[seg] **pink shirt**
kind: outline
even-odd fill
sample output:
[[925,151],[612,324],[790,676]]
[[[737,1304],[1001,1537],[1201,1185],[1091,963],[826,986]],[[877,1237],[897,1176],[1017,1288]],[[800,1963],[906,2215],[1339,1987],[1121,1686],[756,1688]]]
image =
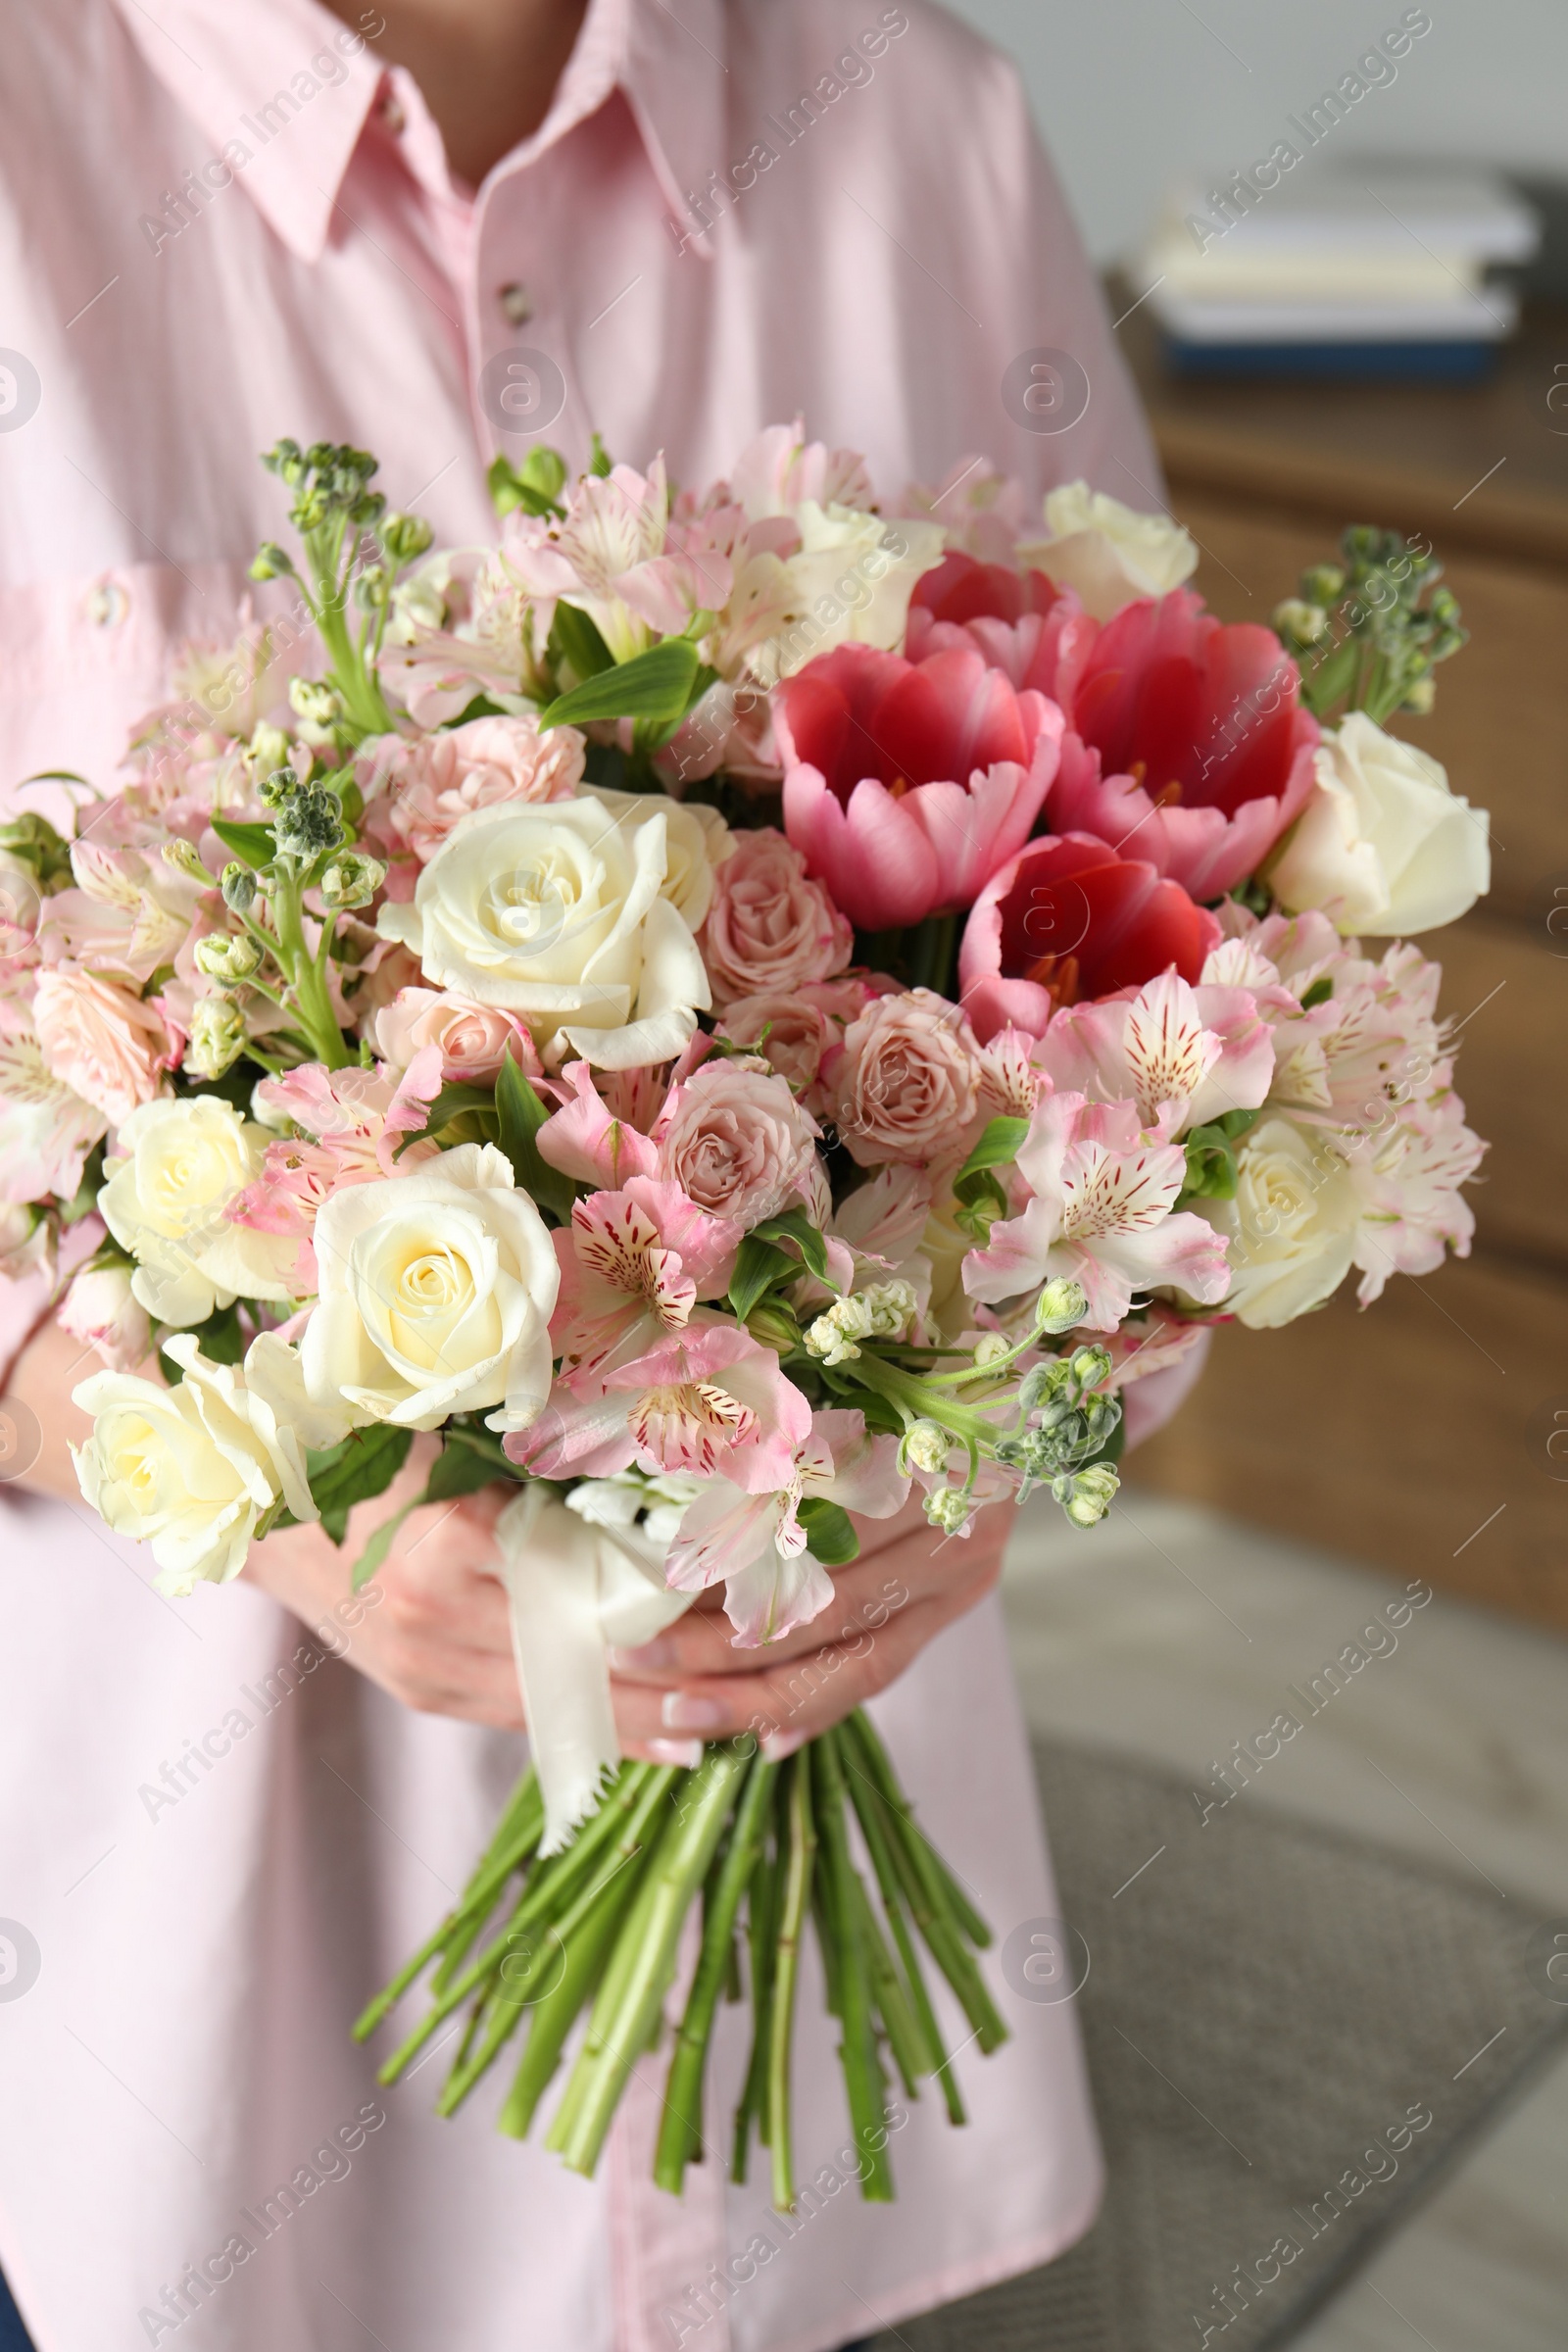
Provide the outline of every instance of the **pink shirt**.
[[[171,655],[188,635],[220,646],[237,625],[249,557],[281,511],[255,454],[279,436],[346,438],[379,453],[385,489],[454,542],[490,535],[485,465],[538,431],[580,463],[596,426],[613,454],[704,482],[761,425],[803,412],[813,435],[864,450],[879,483],[937,482],[961,455],[987,453],[1036,490],[1079,474],[1134,503],[1153,502],[1155,466],[1072,226],[1036,146],[1012,69],[921,0],[594,0],[547,122],[469,197],[450,181],[437,129],[407,74],[309,0],[3,0],[0,224],[0,789],[44,766],[108,778],[131,721],[168,694]],[[216,2352],[462,2344],[466,2352],[818,2352],[1052,2257],[1088,2227],[1101,2193],[1099,2158],[1071,2005],[1039,2000],[1015,1964],[990,1972],[1016,2037],[995,2060],[959,2059],[971,2125],[954,2133],[928,2092],[893,2139],[900,2203],[868,2209],[847,2183],[842,2087],[813,1967],[805,1990],[798,2076],[805,2214],[774,2225],[762,2186],[728,2187],[715,2156],[676,2202],[647,2181],[662,2060],[648,2061],[594,2184],[493,2132],[494,2084],[449,2124],[430,2115],[435,2068],[383,2094],[346,2025],[459,1885],[521,1758],[521,1741],[400,1709],[248,1587],[167,1603],[151,1591],[148,1564],[85,1512],[8,1489],[0,1573],[0,1784],[10,1792],[0,1905],[37,1943],[37,1982],[0,2011],[0,2258],[41,2352],[188,2340]],[[933,1645],[876,1708],[913,1795],[1004,1942],[1057,1913],[995,1605],[981,1607]],[[1033,416],[1016,389],[1044,353],[1088,405]],[[725,2015],[710,2135],[725,2141],[746,2028]],[[13,1342],[41,1304],[18,1286]]]

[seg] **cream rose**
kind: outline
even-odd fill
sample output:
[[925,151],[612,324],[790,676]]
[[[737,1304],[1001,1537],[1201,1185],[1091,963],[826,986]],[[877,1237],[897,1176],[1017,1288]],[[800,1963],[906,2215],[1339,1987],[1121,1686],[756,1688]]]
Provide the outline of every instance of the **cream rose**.
[[151,1348],[151,1327],[147,1311],[133,1294],[131,1269],[119,1265],[88,1268],[74,1277],[56,1317],[65,1332],[97,1351],[104,1364],[114,1372],[129,1372],[144,1361]]
[[823,884],[808,877],[804,857],[783,835],[770,827],[743,833],[730,859],[718,870],[701,944],[718,1006],[759,994],[789,991],[835,976],[849,964],[854,951],[853,927],[834,906]]
[[107,1178],[97,1205],[113,1236],[138,1261],[130,1284],[135,1298],[157,1321],[175,1326],[194,1325],[235,1298],[279,1299],[290,1297],[297,1242],[228,1222],[226,1204],[260,1175],[268,1135],[216,1096],[154,1101],[133,1111],[119,1127],[120,1153],[105,1160]]
[[95,1417],[90,1440],[72,1451],[82,1494],[114,1533],[149,1543],[158,1565],[157,1588],[170,1595],[186,1596],[201,1581],[226,1582],[240,1572],[259,1520],[280,1500],[299,1521],[317,1518],[295,1431],[279,1421],[265,1398],[249,1391],[239,1369],[202,1357],[193,1334],[169,1339],[165,1351],[182,1367],[183,1377],[173,1389],[119,1371],[98,1372],[74,1389],[74,1401]]
[[466,817],[421,872],[412,904],[382,906],[379,930],[415,950],[430,983],[524,1015],[540,1051],[558,1062],[572,1053],[610,1069],[643,1066],[679,1054],[710,1001],[708,979],[690,926],[662,891],[668,869],[668,802],[647,795],[621,822],[600,800],[587,797],[541,807],[512,805]]
[[1363,712],[1351,712],[1323,741],[1316,755],[1316,788],[1267,873],[1280,903],[1293,912],[1320,907],[1346,935],[1405,936],[1441,926],[1462,915],[1490,886],[1490,816],[1450,791],[1444,767],[1427,753],[1389,735]]
[[530,1072],[538,1067],[529,1031],[520,1016],[451,994],[419,988],[405,988],[375,1014],[373,1029],[374,1050],[394,1070],[406,1070],[418,1052],[432,1045],[441,1049],[443,1079],[450,1080],[493,1081],[509,1054]]
[[41,970],[36,983],[32,1016],[43,1054],[56,1078],[117,1124],[122,1123],[136,1107],[156,1098],[165,1082],[165,1074],[178,1057],[178,1045],[156,1006],[103,977],[72,965]]
[[1135,599],[1163,596],[1181,585],[1196,568],[1200,552],[1188,532],[1164,514],[1143,514],[1079,480],[1047,492],[1044,508],[1047,537],[1018,544],[1018,563],[1039,567],[1059,585],[1075,589],[1087,612],[1102,622]]
[[876,999],[846,1030],[842,1056],[832,1069],[833,1118],[841,1139],[859,1165],[923,1164],[962,1158],[980,1106],[981,1064],[974,1036],[962,1012],[932,992],[921,989]]
[[559,1288],[559,1265],[549,1234],[528,1196],[514,1188],[511,1164],[494,1146],[466,1145],[390,1180],[350,1188],[331,1199],[318,1213],[313,1240],[319,1272],[319,1299],[304,1329],[300,1349],[307,1394],[321,1406],[341,1396],[361,1423],[378,1421],[431,1431],[455,1413],[488,1409],[487,1426],[502,1431],[525,1428],[545,1404],[553,1372],[549,1321]]
[[757,593],[774,617],[774,630],[751,655],[752,673],[767,685],[844,642],[857,642],[895,651],[903,645],[911,594],[918,578],[942,561],[946,536],[940,525],[908,518],[888,519],[858,508],[806,499],[791,511],[802,544]]
[[[661,894],[673,905],[694,933],[707,917],[713,896],[715,870],[733,855],[737,840],[718,811],[702,804],[687,804],[662,798],[656,803],[664,815],[666,827],[666,866]],[[586,796],[607,808],[620,824],[635,824],[647,817],[650,796],[624,793],[595,786],[586,788]]]
[[1250,1132],[1239,1152],[1236,1199],[1193,1203],[1226,1240],[1232,1280],[1223,1306],[1250,1329],[1278,1328],[1325,1301],[1350,1268],[1360,1204],[1350,1167],[1323,1139],[1284,1118],[1268,1117]]

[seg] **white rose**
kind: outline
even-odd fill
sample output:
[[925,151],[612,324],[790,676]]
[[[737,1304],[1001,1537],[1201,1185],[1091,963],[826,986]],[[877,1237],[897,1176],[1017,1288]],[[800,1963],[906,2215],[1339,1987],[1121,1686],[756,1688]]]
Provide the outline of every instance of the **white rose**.
[[235,1298],[279,1299],[291,1297],[297,1241],[230,1223],[223,1213],[228,1203],[259,1175],[268,1135],[216,1096],[155,1100],[136,1108],[118,1128],[121,1152],[105,1159],[107,1178],[97,1205],[113,1236],[138,1261],[130,1284],[135,1298],[159,1322],[179,1327],[198,1323]]
[[[735,840],[719,811],[701,804],[685,804],[660,798],[657,804],[664,814],[666,829],[666,866],[661,894],[674,906],[694,934],[707,918],[713,898],[713,869],[733,855]],[[601,787],[586,787],[586,796],[601,803],[621,826],[645,819],[650,806],[650,795],[624,793]]]
[[149,1313],[133,1294],[131,1270],[120,1265],[87,1268],[74,1277],[56,1317],[67,1334],[95,1348],[104,1364],[113,1371],[127,1372],[144,1361],[152,1346]]
[[377,927],[417,954],[431,984],[522,1014],[540,1051],[560,1061],[570,1052],[611,1069],[644,1066],[677,1055],[695,1031],[695,1013],[711,1003],[708,977],[690,926],[663,891],[669,867],[669,804],[658,796],[636,796],[639,811],[620,819],[596,797],[556,803],[503,805],[463,819],[421,872],[412,904],[383,906]]
[[1043,506],[1048,536],[1043,540],[1020,543],[1016,552],[1019,564],[1042,567],[1058,585],[1074,588],[1088,613],[1103,622],[1130,602],[1146,597],[1160,597],[1180,586],[1195,570],[1200,552],[1188,532],[1166,514],[1138,513],[1080,479],[1048,492]]
[[1238,1152],[1238,1182],[1235,1200],[1193,1203],[1225,1238],[1232,1278],[1223,1307],[1250,1329],[1278,1328],[1326,1300],[1350,1269],[1360,1205],[1350,1167],[1323,1139],[1283,1118],[1268,1117],[1252,1130]]
[[908,518],[890,520],[858,509],[808,499],[792,510],[802,547],[782,563],[783,577],[770,598],[784,609],[782,626],[754,655],[752,667],[768,684],[847,641],[892,651],[903,647],[910,597],[919,577],[942,561],[946,536],[940,525]]
[[183,1378],[173,1389],[124,1373],[104,1370],[76,1387],[74,1401],[95,1417],[90,1440],[72,1451],[82,1494],[112,1532],[150,1544],[158,1567],[157,1588],[170,1595],[185,1596],[202,1581],[226,1582],[240,1572],[259,1520],[279,1500],[301,1521],[318,1517],[308,1487],[297,1432],[280,1423],[264,1397],[249,1391],[238,1367],[212,1363],[201,1355],[193,1334],[172,1337],[164,1350],[182,1366]]
[[1490,816],[1450,791],[1445,768],[1425,752],[1389,735],[1363,712],[1351,712],[1323,740],[1315,759],[1316,788],[1267,874],[1278,900],[1293,912],[1317,907],[1330,915],[1343,935],[1405,936],[1441,926],[1460,917],[1490,886]]
[[387,1181],[346,1188],[320,1209],[313,1237],[321,1293],[300,1342],[306,1392],[322,1408],[342,1397],[361,1423],[379,1421],[430,1431],[456,1413],[493,1407],[486,1425],[502,1431],[525,1427],[544,1406],[553,1373],[549,1323],[561,1272],[551,1238],[527,1194],[514,1189],[511,1164],[495,1147],[467,1144]]

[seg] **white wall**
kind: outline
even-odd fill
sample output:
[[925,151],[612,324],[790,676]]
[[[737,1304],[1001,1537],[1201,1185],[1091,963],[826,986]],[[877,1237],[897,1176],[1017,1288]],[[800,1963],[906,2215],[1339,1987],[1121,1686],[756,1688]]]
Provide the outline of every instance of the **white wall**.
[[[1246,164],[1286,135],[1284,120],[1339,81],[1368,45],[1406,14],[1401,0],[946,0],[949,6],[1020,61],[1038,118],[1097,261],[1109,261],[1143,233],[1168,183],[1189,173]],[[1370,91],[1317,154],[1450,155],[1568,178],[1568,0],[1426,0],[1433,29],[1414,42],[1394,82]]]

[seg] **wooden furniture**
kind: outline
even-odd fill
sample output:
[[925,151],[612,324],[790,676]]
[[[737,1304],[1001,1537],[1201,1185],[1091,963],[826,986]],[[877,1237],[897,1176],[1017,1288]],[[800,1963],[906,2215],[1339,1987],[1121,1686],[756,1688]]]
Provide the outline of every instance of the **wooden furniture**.
[[[1472,390],[1171,381],[1143,313],[1122,324],[1166,469],[1169,503],[1203,550],[1197,584],[1221,618],[1265,620],[1306,563],[1331,555],[1344,524],[1361,520],[1426,534],[1446,564],[1473,640],[1440,674],[1435,714],[1394,726],[1444,760],[1456,790],[1493,812],[1494,891],[1468,917],[1420,943],[1445,965],[1444,1008],[1461,1028],[1458,1079],[1473,1124],[1493,1145],[1472,1196],[1479,1224],[1474,1255],[1419,1282],[1399,1277],[1365,1315],[1350,1292],[1281,1333],[1219,1332],[1205,1382],[1175,1423],[1133,1459],[1131,1479],[1504,1607],[1568,1626],[1568,312],[1534,315],[1490,385]],[[1147,505],[1132,480],[1104,486]]]

